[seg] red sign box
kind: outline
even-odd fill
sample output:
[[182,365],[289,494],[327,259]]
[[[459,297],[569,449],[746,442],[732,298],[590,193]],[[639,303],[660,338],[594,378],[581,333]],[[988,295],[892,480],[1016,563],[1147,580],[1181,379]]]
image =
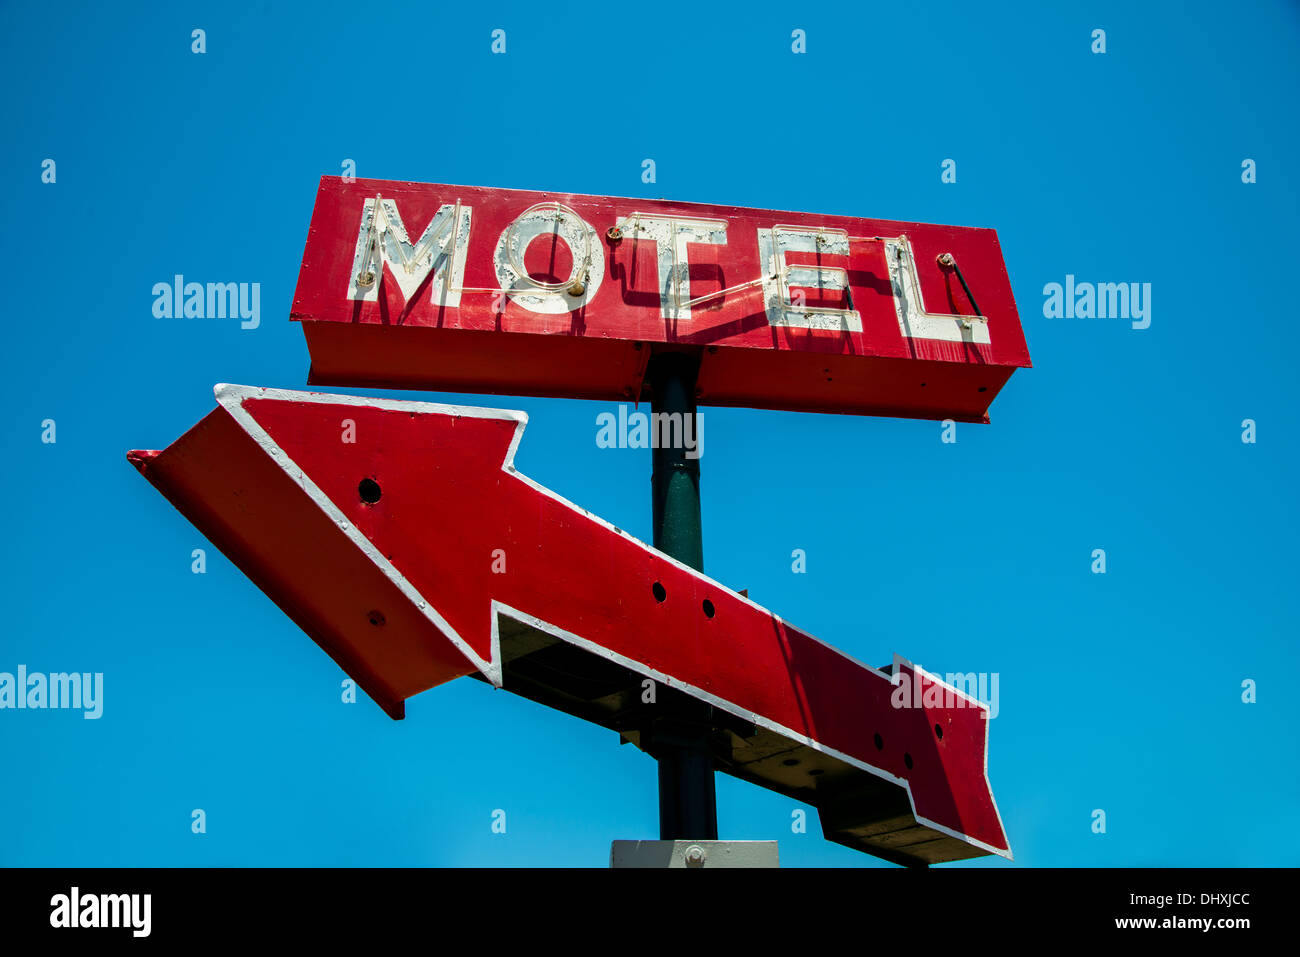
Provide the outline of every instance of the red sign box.
[[304,329],[312,360],[311,383],[621,400],[641,399],[647,361],[654,351],[690,350],[701,356],[697,399],[704,404],[987,422],[987,407],[1014,370],[1031,364],[997,237],[994,230],[629,198],[323,177],[317,196],[291,315]]

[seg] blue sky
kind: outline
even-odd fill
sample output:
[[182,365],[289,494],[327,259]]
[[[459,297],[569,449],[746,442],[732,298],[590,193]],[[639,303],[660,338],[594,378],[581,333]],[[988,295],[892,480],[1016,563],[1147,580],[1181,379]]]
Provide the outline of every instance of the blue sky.
[[[8,620],[0,636],[0,670],[103,672],[104,714],[0,710],[0,865],[604,865],[611,839],[657,837],[655,762],[606,731],[466,679],[417,696],[396,724],[369,701],[340,702],[341,671],[229,562],[209,547],[206,575],[191,574],[190,553],[207,542],[124,461],[126,449],[164,447],[211,409],[214,382],[303,388],[309,360],[300,329],[287,318],[317,183],[351,158],[365,177],[652,197],[997,228],[1035,367],[1016,373],[993,405],[991,426],[959,425],[956,444],[941,444],[939,423],[710,408],[702,481],[706,572],[859,659],[883,665],[897,652],[933,671],[998,672],[1001,702],[990,733],[989,773],[1017,864],[991,858],[965,866],[1300,864],[1294,681],[1297,667],[1295,372],[1286,350],[1294,335],[1300,15],[1294,3],[1036,4],[746,4],[734,14],[703,4],[274,4],[137,6],[5,4],[0,10],[0,69],[11,114],[0,159],[5,190],[4,258],[11,268],[1,483],[12,523],[0,573]],[[597,448],[595,418],[609,402],[386,393],[526,410],[532,418],[515,462],[524,473],[635,535],[650,538],[648,452]],[[812,811],[807,834],[791,834],[791,800],[718,775],[719,827],[727,839],[778,839],[785,866],[878,866],[877,860],[822,840]],[[153,317],[151,287],[174,276],[261,283],[261,326]],[[1043,287],[1070,274],[1082,281],[1152,283],[1152,323],[1043,317]],[[807,574],[791,573],[792,549],[807,551]],[[791,30],[806,30],[807,53],[791,53]],[[206,811],[207,833],[191,834],[192,809]],[[192,29],[205,29],[207,53],[191,53]],[[489,52],[495,28],[506,30],[507,53]],[[641,182],[642,159],[655,159],[657,183]],[[1106,53],[1091,53],[1093,29],[1106,30]],[[1106,550],[1106,574],[1091,573],[1095,548]],[[496,808],[507,810],[506,834],[490,830]],[[957,161],[957,183],[939,180],[947,158]],[[56,421],[56,443],[40,441],[44,419]],[[1256,161],[1257,183],[1242,183],[1244,159]],[[1093,810],[1106,811],[1106,834],[1092,833]]]

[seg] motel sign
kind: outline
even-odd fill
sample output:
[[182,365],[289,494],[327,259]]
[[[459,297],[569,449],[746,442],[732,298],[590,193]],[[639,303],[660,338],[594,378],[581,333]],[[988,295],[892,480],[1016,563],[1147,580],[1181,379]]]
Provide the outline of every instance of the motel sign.
[[[216,407],[166,449],[128,452],[128,460],[395,720],[405,716],[405,699],[456,678],[471,677],[607,728],[659,761],[660,838],[708,842],[717,838],[713,777],[718,770],[816,807],[825,838],[900,864],[923,865],[1011,851],[987,776],[988,706],[895,655],[892,666],[872,667],[848,656],[703,573],[698,453],[656,443],[652,453],[653,544],[640,541],[517,471],[514,460],[528,416],[506,410],[223,384],[215,388]],[[642,401],[693,430],[699,404],[985,422],[997,392],[1029,358],[996,234],[991,230],[672,202],[325,177],[319,188],[292,310],[307,339],[312,384]],[[683,859],[703,863],[706,848],[692,843]]]
[[646,393],[646,364],[655,351],[680,348],[700,353],[696,397],[700,404],[980,421],[1014,370],[1031,364],[996,234],[991,230],[672,202],[324,177],[319,188],[291,316],[302,324],[311,357],[310,383],[635,401]]

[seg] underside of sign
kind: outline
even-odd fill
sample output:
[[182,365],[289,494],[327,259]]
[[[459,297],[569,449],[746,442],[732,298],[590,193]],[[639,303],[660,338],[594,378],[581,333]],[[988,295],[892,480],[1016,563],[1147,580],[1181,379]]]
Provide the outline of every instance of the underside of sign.
[[985,422],[991,402],[1015,369],[1031,365],[998,240],[994,230],[652,200],[323,177],[317,196],[292,311],[304,330],[312,360],[311,383],[620,400],[645,398],[645,367],[652,352],[689,351],[699,356],[698,399],[701,404]]
[[512,463],[527,417],[517,412],[218,385],[218,407],[164,451],[129,452],[128,459],[394,718],[404,716],[404,699],[457,677],[470,676],[620,732],[621,737],[651,752],[679,723],[704,721],[715,768],[817,807],[827,838],[898,863],[924,864],[1010,852],[986,775],[987,711],[982,704],[905,662],[889,670],[868,667],[789,625],[756,603],[626,534],[518,473]]

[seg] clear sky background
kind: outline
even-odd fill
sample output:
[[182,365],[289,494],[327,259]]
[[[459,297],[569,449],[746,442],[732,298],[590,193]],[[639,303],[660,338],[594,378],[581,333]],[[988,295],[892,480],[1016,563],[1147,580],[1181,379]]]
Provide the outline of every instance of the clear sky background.
[[[0,70],[9,115],[0,156],[8,271],[1,488],[11,522],[0,568],[0,670],[104,672],[103,718],[67,711],[0,711],[0,865],[605,865],[611,839],[657,837],[656,764],[612,733],[465,678],[409,700],[405,722],[392,722],[368,699],[340,702],[341,670],[126,463],[128,448],[163,448],[212,408],[214,382],[304,388],[309,355],[288,313],[318,179],[354,159],[358,176],[672,199],[997,228],[1035,367],[1015,373],[984,426],[960,425],[956,444],[941,444],[939,423],[709,408],[702,482],[706,572],[860,660],[883,665],[897,652],[930,670],[999,673],[999,713],[990,730],[989,774],[1017,863],[991,858],[965,866],[1300,864],[1295,678],[1298,668],[1295,305],[1300,6],[1293,3],[894,4],[642,3],[45,5],[0,5]],[[614,403],[403,393],[385,394],[527,410],[531,419],[515,463],[525,474],[643,539],[650,539],[649,452],[597,448],[595,417]],[[779,840],[783,865],[878,866],[878,860],[824,841],[811,808],[807,834],[791,833],[791,800],[718,775],[721,837]],[[199,281],[260,282],[262,323],[154,318],[151,286],[178,273]],[[1043,287],[1070,274],[1090,282],[1151,282],[1152,323],[1043,317]],[[190,573],[194,547],[208,548],[207,574]],[[506,30],[507,53],[489,52],[494,28]],[[207,53],[191,53],[192,29],[206,30]],[[207,833],[191,834],[192,809],[206,811]],[[41,420],[57,422],[57,443],[41,443]],[[791,573],[794,548],[807,551],[807,574]],[[793,29],[806,30],[807,53],[791,53]],[[642,183],[642,159],[656,160],[657,183]],[[1091,573],[1095,548],[1106,549],[1107,573]],[[1091,53],[1093,29],[1106,30],[1106,53]],[[56,160],[56,183],[41,183],[43,159]],[[490,830],[496,808],[508,812],[505,835]],[[1257,421],[1257,443],[1242,443],[1245,418]],[[957,161],[957,183],[940,182],[947,158]],[[1258,182],[1242,183],[1244,159],[1256,161]],[[1245,680],[1257,682],[1257,704],[1242,703]],[[1106,811],[1106,834],[1093,834],[1093,810]]]

